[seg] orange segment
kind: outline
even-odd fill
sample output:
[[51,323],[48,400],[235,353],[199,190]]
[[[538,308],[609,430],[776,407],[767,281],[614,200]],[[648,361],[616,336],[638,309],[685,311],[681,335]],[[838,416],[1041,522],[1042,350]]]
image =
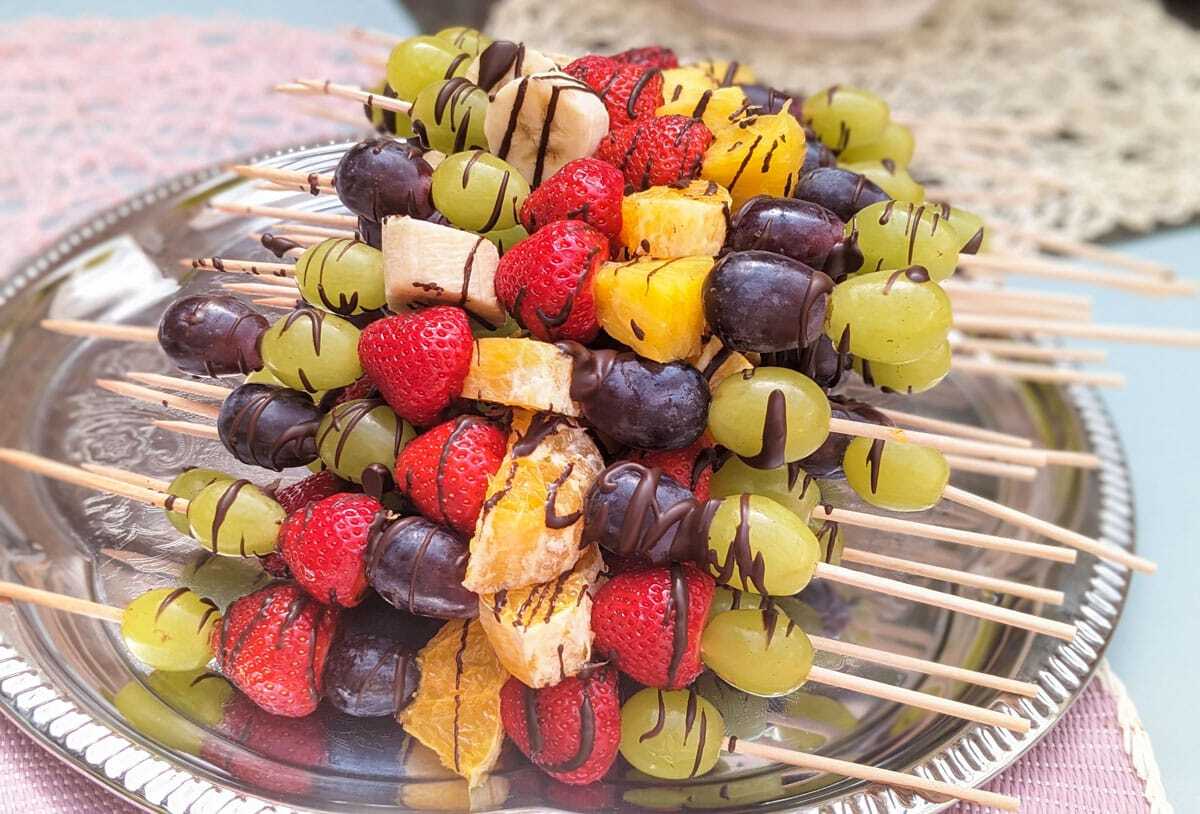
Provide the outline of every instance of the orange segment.
[[540,410],[573,416],[580,415],[579,407],[570,397],[572,362],[569,356],[552,344],[532,339],[490,337],[477,339],[462,394],[464,398],[475,399],[535,410]]
[[465,779],[472,789],[484,780],[499,757],[504,735],[500,714],[500,690],[508,677],[477,620],[453,620],[445,625],[417,655],[421,678],[415,698],[397,717],[406,732],[434,751],[444,765]]
[[643,259],[626,263],[605,263],[596,275],[593,286],[597,317],[607,334],[630,346],[639,355],[659,362],[668,362],[689,357],[699,353],[705,326],[702,292],[704,281],[713,264],[711,256],[695,256],[664,260]]

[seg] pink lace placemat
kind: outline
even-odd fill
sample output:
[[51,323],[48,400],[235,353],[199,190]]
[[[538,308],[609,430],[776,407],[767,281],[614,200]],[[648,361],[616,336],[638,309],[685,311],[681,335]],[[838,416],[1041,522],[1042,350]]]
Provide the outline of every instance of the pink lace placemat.
[[[165,177],[244,152],[331,135],[340,125],[297,112],[301,106],[266,92],[272,84],[301,75],[369,80],[341,36],[274,24],[226,18],[210,21],[164,18],[146,21],[32,19],[0,30],[0,73],[4,78],[0,116],[0,226],[11,259],[33,251],[65,227]],[[1169,811],[1149,741],[1126,694],[1105,667],[1068,715],[1029,755],[991,785],[994,790],[1021,796],[1025,814],[1128,814]],[[0,814],[68,814],[136,811],[53,757],[6,720],[0,718]],[[976,814],[974,806],[958,806],[954,814]]]

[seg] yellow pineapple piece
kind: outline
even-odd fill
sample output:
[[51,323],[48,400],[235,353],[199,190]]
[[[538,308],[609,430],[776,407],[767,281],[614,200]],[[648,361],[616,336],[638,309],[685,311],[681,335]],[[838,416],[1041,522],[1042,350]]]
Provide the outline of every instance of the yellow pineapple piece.
[[570,397],[573,363],[568,355],[553,344],[527,338],[486,337],[477,339],[462,393],[463,397],[534,410],[542,410],[570,416],[580,416],[580,408]]
[[485,500],[470,546],[470,556],[463,585],[480,596],[548,582],[574,566],[584,552],[580,545],[583,529],[582,510],[586,494],[604,466],[602,456],[585,430],[568,418],[540,413],[525,427],[521,415],[515,421],[507,453],[496,473],[490,477]]
[[665,101],[663,105],[656,109],[656,115],[661,116],[675,114],[701,119],[710,130],[715,133],[735,123],[749,114],[750,104],[744,92],[736,86],[704,89],[700,89],[698,85],[682,86],[677,98]]
[[698,68],[708,74],[721,86],[753,84],[757,82],[756,74],[751,68],[736,61],[707,59],[699,61],[690,66]]
[[694,255],[716,255],[724,244],[732,199],[728,191],[715,182],[696,180],[684,187],[658,186],[623,197],[622,206],[622,228],[620,239],[626,258],[645,256],[659,258],[673,258]]
[[668,104],[684,99],[698,100],[704,91],[717,89],[720,85],[706,70],[697,66],[690,66],[662,70],[664,102]]
[[484,780],[499,757],[504,735],[500,714],[500,690],[509,677],[498,660],[478,620],[451,620],[418,653],[420,680],[414,699],[397,717],[407,733],[435,752],[444,765],[466,780],[468,787],[474,787]]
[[789,112],[750,116],[739,122],[737,126],[726,128],[714,134],[714,141],[705,153],[701,170],[701,177],[725,186],[732,195],[734,211],[756,194],[789,197],[805,159],[805,134],[800,124]]
[[752,354],[752,359],[739,352],[726,348],[716,336],[710,338],[699,353],[689,357],[689,362],[703,373],[711,389],[715,387],[728,376],[754,368],[758,360],[757,354]]
[[705,255],[662,260],[644,258],[624,263],[605,263],[594,277],[593,293],[598,320],[609,335],[628,345],[640,355],[658,362],[668,362],[689,357],[700,352],[705,326],[702,292],[704,281],[714,262],[712,257]]
[[527,686],[535,688],[550,686],[578,673],[588,662],[591,656],[592,633],[590,625],[592,594],[603,563],[598,548],[593,545],[588,548],[574,567],[548,582],[524,588],[481,596],[479,619],[499,659],[507,671]]

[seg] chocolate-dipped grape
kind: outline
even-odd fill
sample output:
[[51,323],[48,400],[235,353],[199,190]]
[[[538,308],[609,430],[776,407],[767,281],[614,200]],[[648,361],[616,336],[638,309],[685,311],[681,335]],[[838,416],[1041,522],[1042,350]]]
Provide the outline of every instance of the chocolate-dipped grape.
[[707,420],[710,392],[706,380],[695,367],[681,362],[657,363],[628,352],[605,350],[591,351],[574,342],[562,342],[559,346],[572,356],[574,364],[570,394],[572,399],[579,402],[586,417],[598,430],[620,443],[644,449],[680,449],[693,443],[703,432]]
[[733,217],[726,240],[726,248],[735,252],[761,250],[787,256],[815,269],[822,269],[836,246],[843,242],[845,223],[831,212],[818,204],[793,198],[782,198],[767,196],[756,196],[745,203]]
[[355,214],[376,224],[382,223],[383,218],[394,215],[406,215],[421,219],[428,218],[434,211],[431,194],[433,168],[426,162],[417,146],[389,138],[378,138],[360,142],[346,152],[339,162],[334,174],[334,185],[343,204]]
[[843,463],[847,481],[859,497],[873,506],[899,512],[922,511],[938,504],[949,479],[949,467],[941,452],[932,448],[901,442],[854,438],[846,448]]
[[389,633],[389,627],[406,625],[417,618],[390,608],[390,619],[379,613],[343,620],[343,625],[328,654],[324,674],[325,696],[333,706],[344,713],[357,717],[393,716],[407,705],[416,691],[420,673],[416,660],[416,648]]
[[[371,247],[375,249],[381,249],[382,245],[382,224],[367,219],[359,215],[356,229],[357,237]],[[431,216],[430,221],[434,218]]]
[[837,166],[837,157],[811,130],[806,130],[806,150],[805,159],[801,169],[801,176],[819,168]]
[[724,378],[715,389],[709,416],[709,429],[717,443],[739,455],[752,467],[773,469],[801,459],[815,451],[829,435],[830,406],[825,393],[810,379],[794,371],[782,368],[760,367]]
[[863,269],[870,270],[905,268],[916,265],[924,268],[933,280],[939,282],[953,274],[958,262],[958,248],[965,241],[941,216],[941,206],[887,201],[870,205],[859,212],[845,227],[847,236],[854,236],[856,245],[863,255]]
[[622,707],[620,753],[636,769],[655,778],[681,780],[705,774],[716,765],[725,735],[724,721],[716,707],[692,690],[664,690],[644,688],[628,699]]
[[274,375],[290,388],[310,393],[347,386],[358,380],[363,372],[358,353],[360,329],[347,320],[316,308],[302,307],[277,320],[263,335],[261,346],[264,361]]
[[920,265],[901,269],[877,271],[859,274],[838,285],[830,296],[826,332],[833,342],[856,356],[891,364],[911,362],[932,353],[946,342],[953,320],[950,298]]
[[778,697],[790,694],[800,688],[806,681],[813,662],[813,647],[807,636],[792,619],[775,608],[730,610],[713,616],[706,626],[701,640],[701,656],[706,666],[732,686],[747,693],[762,697]]
[[648,565],[661,565],[698,558],[704,530],[702,512],[695,511],[698,505],[692,492],[656,468],[650,468],[631,462],[622,462],[607,468],[591,487],[585,505],[585,524],[582,540],[584,544],[596,543],[607,550],[629,560]]
[[433,149],[448,154],[477,149],[486,150],[488,145],[483,126],[489,100],[486,92],[461,76],[436,82],[421,90],[415,98],[411,112],[413,127],[418,141],[425,150]]
[[380,309],[386,305],[382,253],[364,242],[347,238],[331,238],[307,249],[296,261],[295,278],[303,299],[315,307],[346,317]]
[[252,383],[241,385],[230,393],[222,404],[217,423],[218,434],[224,447],[241,462],[277,471],[292,467],[306,465],[317,459],[316,433],[323,414],[309,396],[291,389]]
[[787,91],[757,83],[736,85],[741,89],[750,105],[770,114],[779,112],[787,106],[788,111],[798,119],[802,116],[803,94]]
[[802,115],[804,123],[814,131],[825,144],[838,153],[877,141],[883,134],[888,124],[890,112],[887,103],[880,97],[872,92],[853,87],[834,85],[820,92],[809,95],[804,101]]
[[231,482],[218,481],[205,488],[188,504],[188,515],[191,533],[196,540],[215,553],[230,556],[263,556],[276,550],[280,528],[286,516],[281,505],[247,480],[238,480]]
[[952,357],[949,342],[945,342],[933,351],[911,362],[896,364],[877,362],[859,358],[853,359],[853,366],[868,386],[878,387],[885,392],[895,392],[911,394],[920,393],[928,390],[940,383],[949,373],[952,365]]
[[[800,467],[808,474],[819,478],[844,478],[842,466],[843,457],[852,437],[841,433],[831,433],[818,449],[798,462]],[[850,399],[830,397],[830,408],[832,417],[875,424],[882,426],[893,426],[893,422],[885,415],[866,403]]]
[[448,529],[419,517],[407,517],[389,524],[382,514],[372,531],[367,564],[368,581],[375,590],[393,606],[414,614],[439,618],[472,618],[478,615],[478,597],[463,587],[469,550],[467,544]]
[[840,161],[846,164],[868,161],[890,160],[900,167],[907,167],[911,162],[915,149],[915,140],[911,130],[906,126],[894,121],[890,121],[879,138],[872,142],[844,150],[839,157]]
[[237,297],[221,295],[195,295],[181,298],[172,303],[163,314],[158,325],[158,341],[164,352],[184,372],[199,375],[217,376],[249,373],[262,367],[263,362],[259,350],[259,343],[270,322]]
[[394,467],[397,455],[414,433],[410,426],[402,420],[382,400],[364,399],[344,402],[334,406],[322,420],[316,434],[317,451],[325,465],[338,476],[355,483],[363,484],[364,471],[373,466],[381,466],[390,472]]
[[815,381],[823,390],[829,390],[837,386],[851,363],[848,353],[839,353],[829,338],[823,335],[814,343],[805,347],[772,353],[761,354],[761,366],[788,368],[802,374]]
[[861,174],[837,167],[822,167],[808,172],[801,177],[792,193],[793,197],[818,204],[832,212],[844,221],[848,221],[863,208],[873,203],[889,200],[890,196],[876,184]]
[[[173,479],[168,486],[168,494],[174,497],[189,501],[197,495],[201,490],[215,482],[220,481],[232,482],[235,478],[217,470],[194,467],[188,467]],[[166,513],[168,519],[177,530],[186,535],[191,534],[186,514],[167,508]]]
[[185,588],[159,588],[146,592],[127,605],[122,615],[121,630],[122,639],[135,657],[153,669],[170,670],[195,670],[203,667],[213,658],[212,633],[222,618],[215,604]]
[[908,170],[889,159],[878,161],[867,161],[839,164],[846,170],[860,174],[879,187],[889,197],[897,201],[912,202],[923,202],[925,197],[924,187],[912,177]]
[[820,490],[813,476],[803,471],[798,462],[772,469],[758,469],[750,466],[736,456],[731,456],[714,472],[710,482],[710,496],[718,498],[747,493],[768,497],[789,509],[799,517],[807,521],[814,507],[821,502]]

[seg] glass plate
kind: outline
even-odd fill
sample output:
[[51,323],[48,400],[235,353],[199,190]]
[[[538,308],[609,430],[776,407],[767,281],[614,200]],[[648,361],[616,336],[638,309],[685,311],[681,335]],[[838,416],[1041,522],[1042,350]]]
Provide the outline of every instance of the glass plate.
[[[0,608],[0,708],[61,758],[143,807],[179,812],[256,811],[274,804],[320,812],[396,809],[639,810],[937,811],[948,803],[737,757],[724,758],[712,774],[688,783],[656,783],[619,767],[608,783],[579,790],[553,783],[508,749],[490,783],[470,794],[388,721],[361,721],[325,710],[302,721],[274,719],[237,704],[217,714],[152,680],[122,647],[115,626],[27,606]],[[181,268],[179,258],[199,256],[267,257],[253,235],[268,225],[204,208],[214,198],[337,210],[336,199],[266,191],[213,168],[173,180],[78,226],[0,287],[0,443],[72,462],[110,464],[169,478],[184,464],[231,465],[220,444],[158,431],[149,423],[165,411],[96,390],[93,379],[135,369],[170,372],[158,347],[68,338],[41,331],[36,322],[48,316],[153,325],[165,302],[181,293],[213,289],[219,276]],[[960,783],[978,784],[1007,767],[1051,727],[1088,682],[1120,616],[1129,573],[1082,555],[1074,568],[925,540],[848,530],[848,540],[859,547],[1061,589],[1068,599],[1060,609],[963,592],[1077,624],[1080,634],[1069,644],[893,599],[819,583],[800,596],[799,616],[809,631],[1039,683],[1040,696],[1028,700],[840,659],[822,663],[869,677],[1019,713],[1034,723],[1025,737],[836,691],[815,690],[765,704],[742,699],[725,706],[731,732]],[[0,477],[0,530],[5,578],[120,605],[149,587],[176,582],[199,564],[197,550],[172,529],[161,512],[6,469]],[[1133,544],[1132,498],[1118,438],[1094,392],[955,376],[922,397],[872,396],[889,404],[1032,437],[1048,446],[1096,451],[1104,465],[1093,472],[1049,467],[1031,484],[968,475],[954,480],[963,487],[1125,547]],[[346,143],[285,149],[254,159],[312,172],[331,171]],[[1001,524],[952,505],[931,511],[926,519],[982,532],[1012,533]],[[234,581],[255,579],[230,560],[203,564]],[[822,484],[838,505],[856,506],[843,483]],[[784,719],[805,724],[802,731],[776,725]]]

